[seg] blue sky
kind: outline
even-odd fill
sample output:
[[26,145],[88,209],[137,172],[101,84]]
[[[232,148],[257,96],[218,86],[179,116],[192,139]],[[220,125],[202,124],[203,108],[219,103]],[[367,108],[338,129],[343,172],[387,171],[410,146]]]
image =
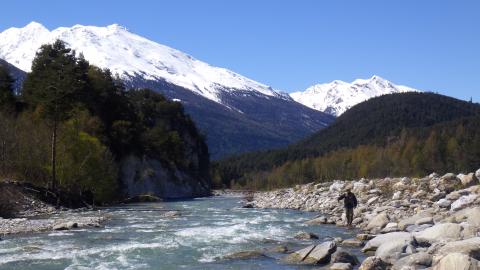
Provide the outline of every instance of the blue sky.
[[0,31],[13,26],[20,27],[34,20],[43,24],[49,29],[77,24],[102,26],[117,23],[126,27],[131,31],[190,54],[196,58],[217,66],[225,67],[246,76],[284,91],[302,90],[315,83],[328,82],[336,79],[351,81],[357,78],[368,78],[375,74],[397,83],[425,90],[429,90],[463,99],[471,99],[480,103],[480,1],[406,0],[399,1],[371,0],[360,1],[280,0],[232,0],[110,1],[3,1],[1,2]]

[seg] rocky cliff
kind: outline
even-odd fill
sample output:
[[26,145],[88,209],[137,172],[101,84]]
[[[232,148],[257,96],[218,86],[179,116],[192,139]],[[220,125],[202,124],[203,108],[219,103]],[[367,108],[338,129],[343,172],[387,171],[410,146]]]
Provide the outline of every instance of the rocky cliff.
[[206,196],[210,194],[210,184],[209,179],[198,175],[193,175],[183,170],[169,168],[157,160],[148,157],[142,158],[132,155],[122,159],[121,174],[121,180],[124,192],[127,197],[133,197],[148,194],[163,198],[170,199],[194,197]]

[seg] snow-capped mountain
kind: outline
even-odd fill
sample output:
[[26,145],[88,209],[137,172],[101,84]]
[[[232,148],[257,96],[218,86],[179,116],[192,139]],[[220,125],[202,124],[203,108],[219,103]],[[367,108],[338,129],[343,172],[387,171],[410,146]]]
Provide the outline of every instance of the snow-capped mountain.
[[304,105],[317,110],[328,113],[335,116],[338,116],[353,106],[359,103],[374,97],[386,94],[416,91],[420,91],[412,88],[400,85],[396,85],[387,80],[375,75],[369,79],[358,79],[350,83],[338,80],[328,83],[315,85],[308,88],[304,91],[291,93],[290,96],[296,101]]
[[328,125],[334,120],[332,116],[297,103],[288,95],[226,69],[212,66],[182,52],[139,36],[116,24],[104,27],[76,25],[72,27],[61,27],[50,31],[39,23],[33,22],[22,28],[10,28],[0,33],[0,58],[28,73],[36,53],[42,44],[52,43],[58,39],[63,41],[92,64],[102,68],[108,68],[114,74],[118,74],[128,88],[149,88],[160,92],[172,100],[180,101],[201,130],[206,134],[211,156],[217,158],[230,154],[284,146],[302,138]]
[[87,60],[97,66],[110,69],[113,74],[118,74],[124,79],[140,76],[145,79],[152,80],[164,79],[168,82],[191,90],[211,100],[221,103],[220,92],[238,89],[256,92],[269,96],[288,97],[277,92],[267,86],[242,76],[229,70],[212,66],[179,51],[152,41],[130,32],[125,28],[116,24],[103,27],[76,25],[70,28],[62,27],[50,31],[39,23],[33,22],[22,28],[10,28],[0,34],[0,57],[21,69],[27,72],[31,70],[31,64],[36,52],[41,45],[60,39],[67,43],[67,46],[84,55]]

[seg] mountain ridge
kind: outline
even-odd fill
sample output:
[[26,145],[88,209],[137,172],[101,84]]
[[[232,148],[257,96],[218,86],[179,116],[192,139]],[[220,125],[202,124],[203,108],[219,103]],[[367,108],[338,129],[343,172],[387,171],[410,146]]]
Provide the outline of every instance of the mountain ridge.
[[130,32],[126,28],[116,24],[109,25],[105,27],[77,25],[70,27],[59,27],[51,31],[38,22],[32,22],[22,28],[12,27],[0,33],[0,57],[26,72],[30,71],[32,61],[38,48],[42,45],[60,39],[65,42],[70,48],[82,54],[89,61],[101,68],[108,68],[113,74],[117,74],[124,80],[139,76],[148,80],[164,79],[169,82],[191,90],[211,100],[221,103],[219,92],[226,91],[233,91],[237,89],[248,90],[268,96],[273,96],[290,99],[288,95],[277,92],[270,87],[245,77],[227,69],[212,66],[180,51],[155,42]]
[[168,98],[182,103],[189,114],[206,137],[212,158],[217,159],[228,155],[264,149],[278,148],[299,140],[329,125],[334,120],[333,116],[312,109],[294,101],[287,94],[279,92],[265,85],[249,79],[226,69],[214,67],[195,59],[189,55],[132,33],[117,24],[103,27],[76,25],[72,27],[61,27],[50,31],[40,24],[34,22],[22,28],[10,28],[0,33],[0,57],[14,65],[19,66],[27,72],[37,49],[43,44],[60,39],[93,65],[111,70],[112,74],[117,74],[126,86],[133,89],[148,88],[159,92]]

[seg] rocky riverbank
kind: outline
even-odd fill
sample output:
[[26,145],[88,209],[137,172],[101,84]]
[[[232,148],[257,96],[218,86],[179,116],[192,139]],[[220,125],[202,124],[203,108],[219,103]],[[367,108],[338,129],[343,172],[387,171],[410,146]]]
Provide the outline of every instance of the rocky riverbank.
[[100,227],[103,222],[107,220],[107,217],[100,212],[92,211],[93,212],[73,213],[67,213],[57,214],[43,218],[37,218],[33,217],[27,218],[0,219],[0,235],[16,234],[23,233],[33,233],[58,230],[67,230],[86,227]]
[[101,211],[95,211],[85,208],[71,209],[63,207],[55,207],[47,202],[45,194],[46,190],[15,182],[0,182],[0,236],[12,234],[41,232],[57,230],[66,230],[84,227],[100,227],[103,222],[109,218]]
[[327,183],[299,185],[295,187],[268,192],[257,192],[245,205],[246,207],[269,208],[285,208],[321,212],[320,216],[307,223],[312,226],[323,224],[335,224],[342,227],[345,223],[343,205],[336,200],[346,187],[350,185],[360,204],[355,211],[354,226],[364,231],[354,239],[345,239],[308,247],[288,255],[285,259],[288,263],[305,263],[330,265],[330,269],[351,269],[354,265],[350,262],[337,262],[336,266],[331,258],[337,250],[337,245],[353,245],[364,248],[361,250],[370,255],[360,266],[361,270],[374,269],[476,269],[480,267],[480,169],[474,173],[456,175],[451,173],[440,176],[434,173],[423,178],[407,178],[362,179],[355,181],[336,181]]

